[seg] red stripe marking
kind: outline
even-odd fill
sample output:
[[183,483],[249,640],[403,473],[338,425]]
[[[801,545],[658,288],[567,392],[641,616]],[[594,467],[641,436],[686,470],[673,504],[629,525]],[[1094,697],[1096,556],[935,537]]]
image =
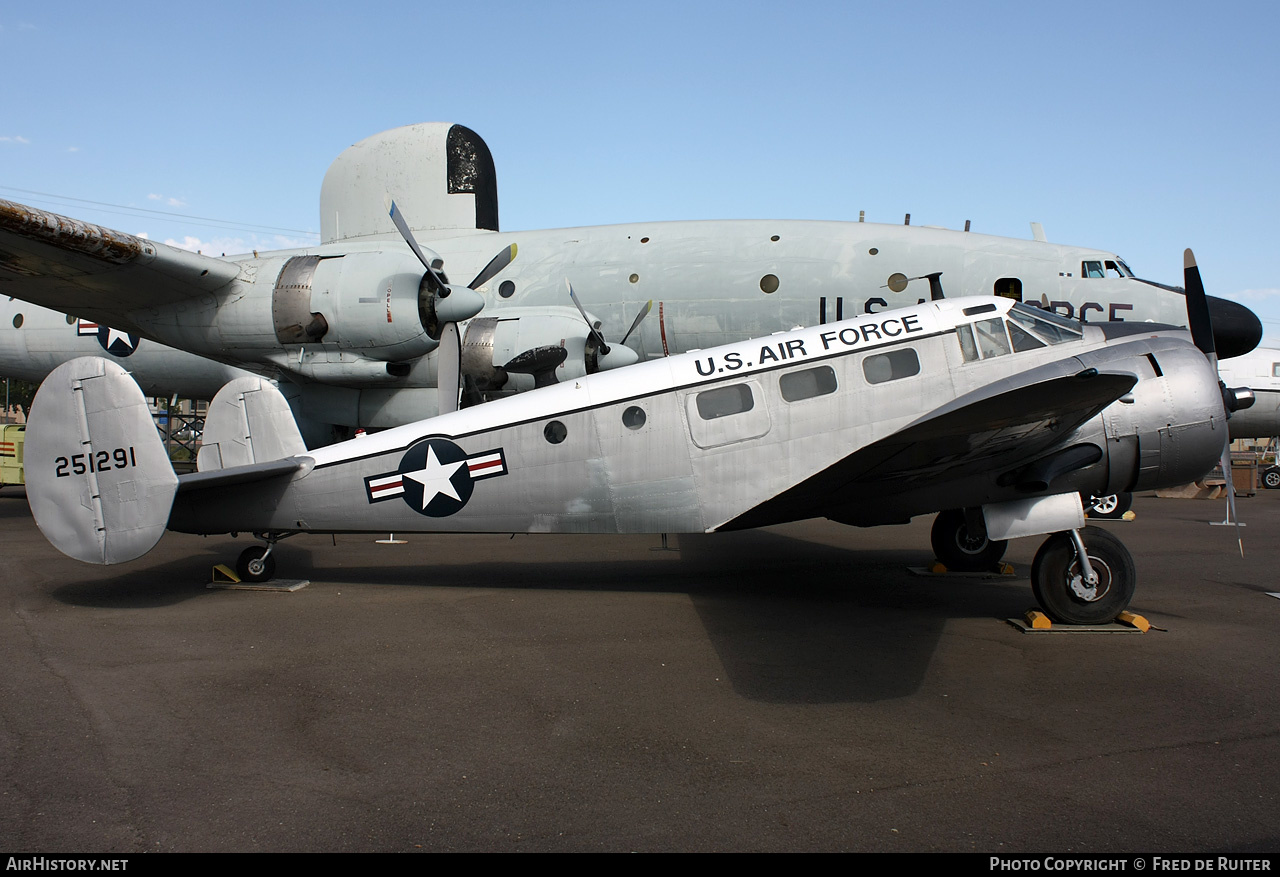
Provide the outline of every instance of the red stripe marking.
[[665,327],[663,302],[659,301],[659,321],[660,333],[664,356],[670,356],[666,335]]
[[468,467],[470,472],[474,472],[495,467],[502,467],[502,460],[499,458],[487,462],[471,463]]
[[402,480],[396,480],[398,481],[377,486],[370,486],[371,493],[375,494],[384,491],[392,489],[399,488],[403,486]]

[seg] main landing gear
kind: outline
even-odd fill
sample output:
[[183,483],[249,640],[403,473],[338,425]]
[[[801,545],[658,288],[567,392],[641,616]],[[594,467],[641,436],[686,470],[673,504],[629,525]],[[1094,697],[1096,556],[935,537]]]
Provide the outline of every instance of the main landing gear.
[[[1111,623],[1128,605],[1136,588],[1136,572],[1131,554],[1117,538],[1101,528],[1089,526],[1082,529],[1054,533],[1047,538],[1035,556],[1031,570],[1032,588],[1037,601],[1053,621],[1066,624],[1095,625]],[[937,514],[931,533],[931,541],[936,557],[951,571],[976,572],[991,571],[1004,555],[1008,542],[988,539],[980,510],[976,517],[969,517],[964,510],[949,510]]]
[[931,532],[931,544],[937,559],[950,570],[960,572],[982,572],[992,570],[1005,554],[1009,542],[999,540],[993,541],[988,538],[979,511],[976,519],[971,522],[967,520],[965,511],[957,509],[940,512],[936,517]]
[[1068,624],[1094,625],[1111,623],[1128,605],[1136,588],[1136,572],[1131,555],[1122,543],[1108,532],[1095,526],[1052,534],[1041,546],[1034,558],[1031,574],[1033,594],[1052,620]]

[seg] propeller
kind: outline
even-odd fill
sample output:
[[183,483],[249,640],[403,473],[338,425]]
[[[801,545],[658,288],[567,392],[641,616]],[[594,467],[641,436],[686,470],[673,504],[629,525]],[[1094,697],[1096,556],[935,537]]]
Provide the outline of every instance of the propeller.
[[514,261],[518,246],[513,243],[498,253],[466,287],[451,285],[425,255],[395,202],[388,195],[385,202],[390,217],[397,230],[426,270],[419,288],[419,313],[427,334],[440,342],[437,354],[438,413],[448,413],[457,410],[459,379],[461,368],[461,343],[457,324],[478,314],[484,308],[484,299],[476,290]]
[[636,363],[640,356],[633,350],[625,346],[625,342],[648,314],[652,307],[652,300],[648,301],[637,315],[621,342],[613,348],[608,344],[600,330],[599,323],[593,324],[576,295],[567,277],[565,281],[569,296],[586,323],[589,331],[589,348],[594,348],[594,367],[588,366],[588,373],[616,368]]
[[[1188,323],[1193,342],[1204,353],[1218,375],[1218,359],[1209,304],[1197,263],[1191,248],[1184,250],[1184,287],[1187,301]],[[1224,436],[1223,449],[1220,462],[1226,484],[1229,521],[1234,522],[1240,553],[1243,558],[1243,546],[1239,520],[1237,516],[1230,453],[1230,440],[1229,433]],[[1219,384],[1227,417],[1236,411],[1251,407],[1255,400],[1252,390],[1245,388],[1231,389],[1219,377]]]

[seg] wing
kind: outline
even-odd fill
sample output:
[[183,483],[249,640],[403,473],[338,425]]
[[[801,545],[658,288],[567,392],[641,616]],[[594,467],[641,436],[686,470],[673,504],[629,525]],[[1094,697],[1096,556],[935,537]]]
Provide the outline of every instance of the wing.
[[[957,506],[951,497],[958,486],[989,482],[994,488],[1001,476],[1059,449],[1078,428],[1136,385],[1137,376],[1126,373],[1102,373],[1089,369],[1074,375],[1044,377],[1041,369],[1018,375],[957,399],[887,437],[862,448],[716,529],[741,529],[818,516],[864,525],[905,521],[912,515]],[[1075,453],[1072,458],[1082,466],[1096,461],[1102,454]]]
[[0,293],[123,329],[137,331],[128,314],[139,308],[165,306],[224,288],[241,273],[238,263],[193,253],[114,230],[0,199]]

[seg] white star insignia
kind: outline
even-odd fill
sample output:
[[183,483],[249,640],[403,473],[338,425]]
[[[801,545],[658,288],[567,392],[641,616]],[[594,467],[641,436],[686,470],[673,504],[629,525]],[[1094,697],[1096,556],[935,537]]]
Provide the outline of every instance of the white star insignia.
[[117,340],[122,340],[127,348],[132,349],[133,345],[129,336],[126,332],[112,328],[108,328],[108,335],[106,341],[106,346],[109,350]]
[[461,498],[454,487],[451,480],[453,476],[467,462],[463,460],[442,465],[436,456],[433,447],[429,447],[424,469],[410,473],[406,473],[402,476],[423,485],[422,510],[426,508],[437,496],[444,495],[460,502]]

